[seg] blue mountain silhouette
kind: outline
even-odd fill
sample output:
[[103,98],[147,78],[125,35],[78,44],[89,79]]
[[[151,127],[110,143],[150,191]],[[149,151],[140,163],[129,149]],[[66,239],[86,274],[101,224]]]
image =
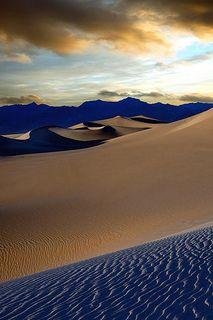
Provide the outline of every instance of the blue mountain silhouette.
[[89,101],[85,102],[78,107],[71,107],[65,106],[59,107],[55,107],[43,104],[39,105],[33,102],[33,103],[26,105],[16,105],[0,107],[0,134],[21,133],[43,127],[50,126],[68,127],[79,123],[98,120],[105,119],[117,116],[132,117],[139,115],[152,118],[162,122],[173,122],[205,111],[213,107],[213,104],[201,103],[191,103],[178,106],[160,103],[150,104],[137,99],[129,97],[117,102],[101,101],[103,100]]

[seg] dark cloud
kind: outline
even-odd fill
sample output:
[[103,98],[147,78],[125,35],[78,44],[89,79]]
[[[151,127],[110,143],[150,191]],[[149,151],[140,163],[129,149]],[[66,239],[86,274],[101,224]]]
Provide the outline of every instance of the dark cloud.
[[129,93],[125,92],[119,93],[115,91],[101,90],[103,91],[100,91],[98,95],[104,97],[124,97],[129,95]]
[[[0,44],[5,45],[0,50],[3,54],[2,61],[17,61],[22,63],[30,61],[30,57],[25,49],[29,45],[54,51],[59,54],[66,54],[74,52],[81,52],[90,45],[99,42],[104,42],[120,50],[131,52],[144,53],[149,51],[160,52],[155,48],[160,48],[169,52],[170,48],[167,39],[163,35],[161,26],[180,28],[185,30],[194,32],[202,37],[209,36],[211,33],[213,25],[213,1],[205,0],[190,0],[180,1],[162,0],[158,1],[152,0],[115,0],[113,1],[101,0],[10,0],[0,2]],[[19,50],[13,46],[14,43],[18,43]]]
[[0,97],[0,105],[4,105],[19,104],[28,104],[34,102],[36,102],[38,104],[44,103],[44,100],[38,96],[34,95],[26,95],[28,96],[14,97]]
[[101,90],[98,95],[107,98],[117,98],[115,97],[121,98],[128,97],[128,96],[137,98],[144,99],[148,98],[154,100],[175,101],[192,102],[196,102],[213,103],[213,97],[209,96],[206,96],[198,94],[189,94],[180,96],[178,95],[166,93],[156,92],[142,92],[138,91],[120,92],[115,91]]
[[[189,102],[196,102],[213,103],[213,97],[209,96],[206,96],[198,94],[191,94],[179,96],[177,95],[158,92],[142,92],[138,91],[122,92],[103,90],[101,91],[100,91],[98,95],[105,98],[109,99],[112,98],[116,98],[133,97],[143,99],[149,98],[152,100],[161,100]],[[35,95],[25,95],[27,96],[15,97],[0,97],[0,105],[23,104],[28,104],[34,102],[38,104],[46,103],[46,101],[40,97]]]
[[76,51],[80,51],[93,41],[106,41],[112,43],[119,49],[145,51],[149,46],[154,44],[161,45],[165,44],[160,35],[145,29],[137,27],[135,19],[117,7],[111,5],[104,1],[83,0],[14,0],[12,1],[2,1],[0,5],[0,30],[7,43],[17,40],[21,40],[31,44],[37,47],[49,49],[59,53],[64,54]]
[[142,10],[142,12],[146,12],[149,17],[153,19],[157,18],[161,22],[169,26],[173,27],[173,26],[181,28],[192,31],[199,34],[201,36],[212,35],[213,21],[213,0],[186,0],[182,1],[178,0],[162,0],[158,1],[154,0],[123,0],[119,3],[126,6],[127,10],[134,9],[138,12],[138,10]]
[[209,103],[213,103],[213,97],[209,96],[206,96],[198,94],[187,94],[189,95],[184,95],[180,97],[179,98],[180,101],[189,102],[200,102]]
[[103,90],[99,92],[99,96],[110,98],[117,97],[127,97],[129,96],[139,98],[145,97],[156,98],[160,98],[164,97],[164,94],[157,92],[143,92],[137,91],[121,92],[113,91]]
[[146,92],[148,93],[144,92],[140,92],[142,93],[138,93],[138,97],[144,97],[157,98],[161,98],[165,96],[164,94],[157,92],[148,92],[150,93]]

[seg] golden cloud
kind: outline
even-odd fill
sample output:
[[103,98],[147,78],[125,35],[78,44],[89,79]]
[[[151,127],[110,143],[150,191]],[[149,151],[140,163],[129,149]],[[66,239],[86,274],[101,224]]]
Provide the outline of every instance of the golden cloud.
[[[119,50],[139,52],[142,53],[148,50],[156,50],[156,47],[164,48],[168,47],[168,43],[163,35],[161,27],[165,25],[170,27],[181,28],[187,31],[195,32],[201,36],[205,36],[209,35],[212,27],[213,19],[212,17],[213,7],[212,1],[191,0],[179,1],[163,0],[159,1],[149,0],[115,0],[109,3],[103,0],[98,1],[92,0],[12,0],[7,1],[2,1],[0,5],[0,33],[4,35],[4,41],[7,45],[21,40],[23,44],[29,44],[36,47],[51,50],[59,54],[66,54],[74,52],[79,52],[83,50],[92,43],[101,41],[105,41]],[[3,41],[0,36],[0,44]]]
[[136,19],[130,16],[123,11],[118,9],[118,7],[106,5],[105,1],[53,0],[14,0],[0,3],[0,30],[5,36],[8,43],[20,40],[40,48],[48,49],[60,54],[65,54],[77,51],[81,51],[92,42],[105,41],[112,44],[117,48],[123,50],[143,52],[149,50],[151,46],[164,46],[165,42],[160,35],[150,30],[144,29],[138,26]]
[[40,97],[36,95],[25,95],[27,96],[15,97],[0,97],[0,105],[4,105],[19,104],[28,104],[34,102],[38,103],[36,104],[41,104],[45,102],[45,100]]
[[190,94],[184,95],[180,97],[179,96],[179,100],[186,102],[200,102],[209,103],[213,103],[213,98],[212,96],[208,96],[199,94],[194,93],[196,94]]
[[205,95],[193,93],[182,95],[177,95],[170,93],[164,93],[155,91],[151,92],[145,92],[137,90],[135,91],[118,91],[102,90],[97,94],[100,96],[107,99],[117,98],[132,97],[138,98],[141,99],[149,99],[159,101],[159,100],[164,101],[169,101],[174,102],[172,101],[187,102],[198,102],[209,103],[213,103],[213,97],[209,95]]
[[152,19],[156,19],[161,23],[167,26],[181,29],[192,32],[203,38],[210,37],[212,38],[213,24],[213,4],[212,0],[186,0],[182,1],[176,0],[162,0],[158,1],[152,0],[123,0],[119,2],[125,5],[128,10],[133,9],[137,12],[141,11],[149,13]]
[[0,54],[0,62],[17,62],[23,64],[28,64],[32,62],[31,58],[26,54],[24,53],[8,52],[9,53],[4,53]]

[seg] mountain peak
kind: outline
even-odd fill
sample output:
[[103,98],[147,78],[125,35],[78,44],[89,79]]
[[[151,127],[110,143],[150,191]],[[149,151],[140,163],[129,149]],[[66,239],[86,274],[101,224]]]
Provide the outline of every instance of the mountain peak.
[[133,102],[139,102],[140,101],[141,103],[141,100],[137,98],[129,97],[127,97],[119,101]]
[[39,105],[34,101],[29,104],[28,105],[33,107],[37,107]]

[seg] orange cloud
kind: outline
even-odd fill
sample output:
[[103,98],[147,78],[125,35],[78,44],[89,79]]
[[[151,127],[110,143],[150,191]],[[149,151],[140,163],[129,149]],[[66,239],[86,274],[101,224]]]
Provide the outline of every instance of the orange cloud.
[[36,104],[41,104],[45,102],[45,100],[40,97],[36,95],[26,95],[28,96],[14,97],[0,97],[0,105],[4,105],[19,104],[28,104],[34,102],[38,103]]
[[138,98],[140,99],[160,101],[168,101],[175,102],[173,101],[186,102],[198,102],[213,103],[213,97],[209,95],[205,95],[193,93],[182,95],[178,95],[170,93],[164,93],[155,91],[151,92],[145,92],[137,90],[135,91],[119,91],[101,90],[98,94],[98,95],[107,99],[117,98],[132,97]]
[[[103,0],[98,1],[92,0],[85,1],[81,0],[10,0],[0,2],[0,33],[4,34],[8,45],[20,41],[24,44],[46,49],[51,50],[59,54],[66,54],[74,52],[81,52],[92,43],[103,41],[120,50],[143,53],[149,51],[156,51],[156,47],[164,49],[168,47],[168,43],[162,33],[162,26],[181,28],[187,31],[195,32],[201,36],[206,36],[211,34],[213,5],[211,0],[191,0],[179,1],[163,0],[159,1],[149,0],[115,0],[109,4]],[[3,41],[0,36],[0,44]]]
[[126,10],[135,10],[135,12],[139,12],[140,10],[144,12],[149,12],[153,19],[157,20],[161,23],[170,27],[174,27],[188,31],[193,32],[199,36],[205,38],[211,36],[212,38],[213,24],[213,4],[212,0],[186,0],[182,1],[176,0],[163,0],[159,1],[151,0],[124,0],[120,2],[126,6]]
[[123,11],[118,9],[118,7],[106,5],[103,1],[98,1],[58,0],[15,0],[0,3],[0,31],[6,35],[8,43],[20,40],[40,48],[48,49],[60,54],[66,54],[71,52],[82,51],[91,43],[99,41],[105,41],[114,45],[116,48],[127,51],[145,51],[156,44],[158,46],[165,46],[165,42],[160,35],[146,28],[138,27],[135,18],[130,16]]

